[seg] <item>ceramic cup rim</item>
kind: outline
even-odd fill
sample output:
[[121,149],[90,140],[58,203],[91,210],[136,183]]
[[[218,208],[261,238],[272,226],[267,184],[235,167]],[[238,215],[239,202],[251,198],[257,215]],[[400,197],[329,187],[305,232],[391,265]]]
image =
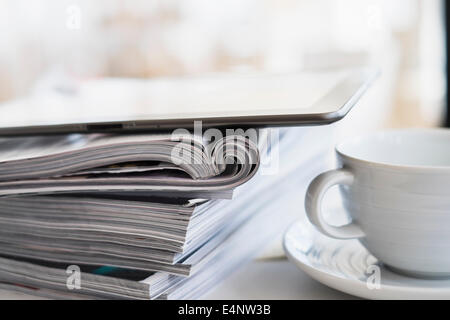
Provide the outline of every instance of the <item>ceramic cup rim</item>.
[[362,159],[343,150],[348,145],[357,143],[357,142],[387,135],[402,134],[409,134],[413,133],[446,136],[450,142],[450,129],[444,128],[404,128],[400,129],[390,129],[357,136],[349,139],[336,145],[335,152],[342,158],[363,166],[369,166],[373,168],[397,170],[402,171],[429,172],[450,173],[450,165],[427,165],[405,164],[397,164],[380,161]]

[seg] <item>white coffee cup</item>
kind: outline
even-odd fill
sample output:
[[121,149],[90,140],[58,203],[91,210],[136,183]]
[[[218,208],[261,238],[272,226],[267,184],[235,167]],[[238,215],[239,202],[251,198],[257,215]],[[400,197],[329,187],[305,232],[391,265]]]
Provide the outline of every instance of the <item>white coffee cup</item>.
[[[435,277],[450,276],[450,129],[404,129],[377,133],[353,139],[337,146],[336,151],[340,168],[323,173],[316,177],[309,186],[305,202],[306,212],[311,222],[324,234],[334,238],[345,239],[357,238],[370,252],[387,266],[397,271],[419,277]],[[339,184],[344,208],[352,219],[351,223],[339,227],[328,224],[325,220],[321,207],[323,198],[328,189]]]

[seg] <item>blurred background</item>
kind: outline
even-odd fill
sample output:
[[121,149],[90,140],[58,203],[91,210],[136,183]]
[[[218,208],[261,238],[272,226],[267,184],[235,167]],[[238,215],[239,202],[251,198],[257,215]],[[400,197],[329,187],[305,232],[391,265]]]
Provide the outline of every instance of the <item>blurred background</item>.
[[369,128],[441,125],[445,116],[446,74],[444,3],[440,0],[251,0],[210,1],[206,0],[166,0],[162,1],[140,0],[55,1],[45,0],[0,0],[0,102],[14,99],[64,82],[106,77],[136,77],[143,78],[225,72],[243,73],[257,71],[275,72],[332,69],[364,65],[378,65],[383,73],[352,114],[352,129],[361,131]]

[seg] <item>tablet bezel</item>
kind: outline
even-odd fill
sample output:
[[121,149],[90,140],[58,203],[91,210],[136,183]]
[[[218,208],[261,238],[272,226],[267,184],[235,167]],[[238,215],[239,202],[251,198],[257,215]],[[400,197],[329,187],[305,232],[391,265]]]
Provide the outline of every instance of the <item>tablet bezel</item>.
[[137,120],[85,122],[62,124],[10,127],[0,127],[0,136],[34,135],[43,134],[88,133],[151,132],[173,130],[179,128],[194,129],[194,121],[201,121],[203,128],[233,128],[293,126],[316,125],[323,125],[335,122],[343,118],[359,100],[379,74],[379,70],[372,68],[363,68],[357,70],[336,85],[324,96],[309,109],[314,110],[334,110],[327,112],[297,113],[287,114],[249,115],[225,117],[214,117],[196,118]]

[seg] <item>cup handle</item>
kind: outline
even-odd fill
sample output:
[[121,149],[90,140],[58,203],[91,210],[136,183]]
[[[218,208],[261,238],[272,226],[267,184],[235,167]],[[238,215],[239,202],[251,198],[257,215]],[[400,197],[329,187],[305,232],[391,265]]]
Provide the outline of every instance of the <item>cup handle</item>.
[[333,226],[327,223],[324,219],[322,211],[322,201],[324,196],[329,188],[339,184],[350,185],[354,182],[354,177],[352,173],[345,169],[337,169],[325,172],[316,177],[310,184],[306,194],[305,207],[308,218],[315,227],[324,234],[333,238],[340,239],[352,239],[364,237],[364,233],[360,227],[360,226],[353,222],[343,226]]

